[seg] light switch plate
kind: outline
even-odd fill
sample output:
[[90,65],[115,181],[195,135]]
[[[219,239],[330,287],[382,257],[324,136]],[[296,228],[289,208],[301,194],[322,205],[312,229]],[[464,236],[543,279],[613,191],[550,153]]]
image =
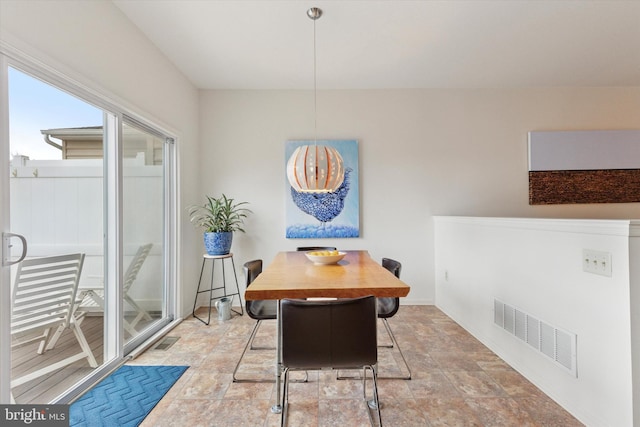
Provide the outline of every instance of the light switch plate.
[[610,252],[599,251],[587,249],[583,249],[582,260],[583,271],[604,276],[611,277],[612,275],[611,256]]

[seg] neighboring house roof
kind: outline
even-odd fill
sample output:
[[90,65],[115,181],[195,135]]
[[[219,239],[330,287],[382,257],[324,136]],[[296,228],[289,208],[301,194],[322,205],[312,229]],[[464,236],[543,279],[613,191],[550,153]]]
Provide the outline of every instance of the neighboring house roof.
[[[45,129],[40,131],[46,143],[62,151],[62,159],[88,159],[103,158],[103,126],[91,126],[87,127],[80,127]],[[162,146],[164,142],[159,138],[130,127],[124,130],[125,140],[123,149],[125,158],[135,157],[140,153],[145,153],[145,164],[162,164]],[[54,138],[60,142],[54,141],[50,138]]]
[[68,140],[80,138],[85,139],[89,138],[102,141],[103,132],[103,126],[92,126],[90,127],[60,128],[50,129],[46,129],[39,131],[44,135],[48,135],[52,137],[64,140]]

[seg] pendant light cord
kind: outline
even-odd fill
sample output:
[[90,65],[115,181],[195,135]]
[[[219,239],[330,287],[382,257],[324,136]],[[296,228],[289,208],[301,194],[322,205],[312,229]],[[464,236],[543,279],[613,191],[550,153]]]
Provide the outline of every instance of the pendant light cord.
[[314,80],[314,143],[317,144],[317,75],[316,42],[316,19],[313,19],[313,49],[314,63],[313,61],[314,68],[314,72],[313,76]]

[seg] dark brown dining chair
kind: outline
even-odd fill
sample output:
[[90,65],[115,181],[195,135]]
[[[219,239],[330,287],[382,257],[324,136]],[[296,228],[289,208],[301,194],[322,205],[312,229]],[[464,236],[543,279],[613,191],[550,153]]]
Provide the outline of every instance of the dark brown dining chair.
[[[376,413],[377,425],[382,425],[377,388],[377,357],[376,300],[374,295],[360,298],[329,300],[324,301],[294,300],[285,299],[281,301],[280,322],[282,349],[282,362],[284,378],[282,405],[281,426],[286,424],[288,409],[288,385],[290,372],[296,370],[316,370],[328,368],[337,369],[362,369],[364,403],[371,423],[375,425],[372,411]],[[371,371],[372,385],[371,397],[367,396],[367,371]]]
[[[411,371],[393,333],[388,321],[388,319],[392,317],[398,312],[400,304],[398,297],[392,297],[386,298],[377,298],[378,316],[382,321],[384,326],[391,341],[391,345],[381,345],[381,347],[392,348],[396,347],[407,370],[408,375],[392,376],[379,376],[379,378],[392,379],[411,379]],[[393,274],[399,279],[402,266],[400,262],[389,258],[382,258],[382,266]]]
[[297,247],[296,251],[306,251],[325,250],[337,250],[336,247],[326,246],[305,246],[301,247]]
[[[266,349],[275,350],[275,347],[254,347],[253,342],[260,325],[263,320],[275,320],[277,317],[276,300],[246,300],[245,305],[247,314],[256,321],[255,325],[233,372],[233,382],[275,382],[274,378],[264,379],[239,379],[236,375],[244,356],[248,349],[257,350],[264,350]],[[243,265],[246,287],[248,288],[255,279],[262,271],[263,261],[260,259],[249,261]]]

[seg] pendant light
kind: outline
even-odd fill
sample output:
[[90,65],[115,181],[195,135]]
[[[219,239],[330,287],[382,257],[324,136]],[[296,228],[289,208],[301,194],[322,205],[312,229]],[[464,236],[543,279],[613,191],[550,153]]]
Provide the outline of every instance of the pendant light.
[[307,16],[314,21],[314,43],[313,47],[314,65],[314,144],[297,147],[290,157],[287,163],[287,175],[289,182],[295,191],[307,193],[320,193],[335,192],[342,184],[344,180],[344,165],[342,157],[335,148],[317,144],[317,89],[316,66],[316,32],[315,21],[322,16],[322,10],[314,7],[307,10]]

